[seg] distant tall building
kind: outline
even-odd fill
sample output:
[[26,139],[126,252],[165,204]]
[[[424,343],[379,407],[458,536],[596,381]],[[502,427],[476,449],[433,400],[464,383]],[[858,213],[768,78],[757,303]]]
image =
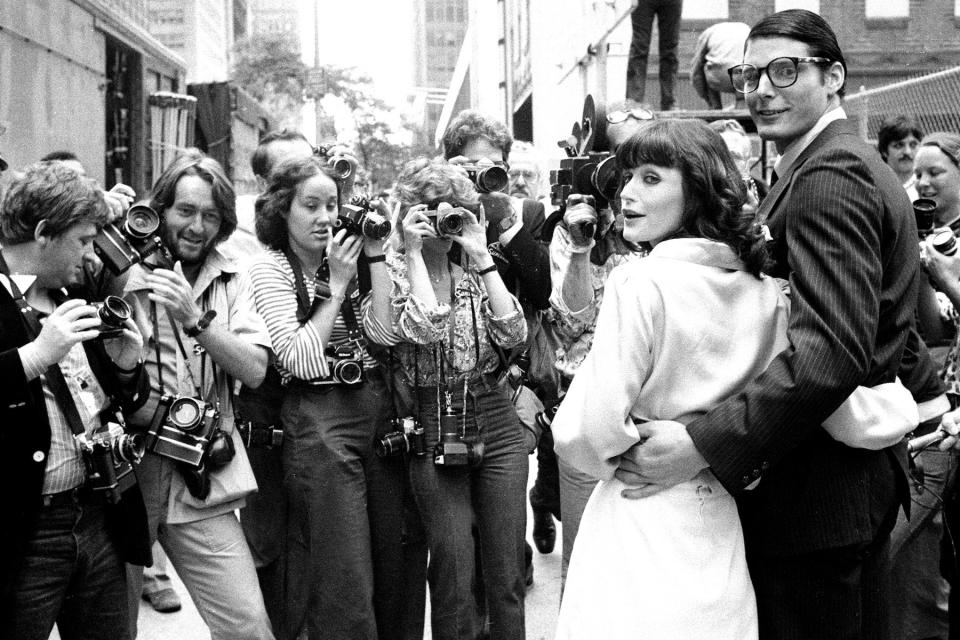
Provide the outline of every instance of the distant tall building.
[[[414,0],[413,22],[414,26],[413,48],[414,54],[414,84],[424,103],[422,127],[424,138],[421,143],[432,144],[434,135],[454,72],[468,24],[468,0]],[[470,107],[469,83],[463,83],[463,89],[456,101],[455,111]]]
[[147,0],[150,33],[170,49],[184,58],[187,63],[187,83],[224,81],[229,79],[236,28],[234,10],[238,4],[242,10],[245,2],[214,0],[195,0],[187,3],[182,0]]
[[293,41],[299,46],[300,15],[295,0],[249,0],[251,35],[262,34],[285,33],[293,35]]

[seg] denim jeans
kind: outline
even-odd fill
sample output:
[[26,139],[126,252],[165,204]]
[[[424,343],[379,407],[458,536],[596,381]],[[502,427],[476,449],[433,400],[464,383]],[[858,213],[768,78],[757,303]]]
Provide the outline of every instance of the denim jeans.
[[[433,450],[439,440],[436,389],[421,388],[419,394],[419,416],[426,440],[427,456],[411,459],[411,481],[426,533],[430,556],[428,575],[430,585],[432,629],[434,640],[473,640],[482,634],[484,602],[477,600],[483,592],[490,623],[490,637],[500,640],[523,640],[525,636],[524,615],[524,543],[526,524],[525,492],[528,470],[528,460],[521,427],[509,398],[503,390],[494,389],[472,394],[463,402],[462,393],[454,395],[453,404],[464,408],[467,436],[479,438],[485,449],[482,461],[473,467],[443,468],[434,463]],[[479,534],[483,589],[477,583],[477,564],[472,526],[475,522]]]
[[68,503],[59,503],[41,508],[35,530],[26,548],[9,611],[0,622],[0,638],[14,638],[18,640],[48,640],[55,622],[63,640],[95,639],[106,640],[127,640],[129,636],[128,613],[129,609],[125,566],[115,546],[107,534],[104,507],[86,504],[74,499]]
[[408,531],[404,503],[405,476],[402,459],[376,457],[374,442],[393,429],[389,422],[390,398],[382,378],[374,377],[360,385],[352,387],[339,385],[318,387],[294,386],[284,402],[282,418],[285,432],[283,450],[284,484],[288,500],[286,612],[284,638],[295,639],[306,624],[310,640],[349,638],[353,640],[421,637],[424,631],[426,546]]
[[240,522],[254,561],[264,602],[275,633],[279,633],[282,626],[281,619],[285,597],[284,590],[284,546],[287,524],[287,510],[286,497],[283,487],[283,473],[280,447],[253,446],[247,449],[247,455],[258,484],[258,491],[246,498],[246,505],[240,512]]
[[658,19],[660,104],[662,110],[672,109],[675,105],[675,89],[678,73],[678,59],[679,33],[682,10],[682,0],[640,0],[639,5],[631,13],[632,35],[627,67],[626,98],[640,102],[644,101],[648,59],[654,16]]

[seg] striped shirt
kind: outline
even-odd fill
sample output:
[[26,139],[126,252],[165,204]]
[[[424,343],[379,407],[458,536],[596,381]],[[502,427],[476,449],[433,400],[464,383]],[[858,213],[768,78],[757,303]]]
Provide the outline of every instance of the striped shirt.
[[[302,324],[297,319],[297,300],[295,278],[290,264],[283,252],[272,249],[251,264],[249,274],[253,287],[255,306],[265,323],[273,345],[277,369],[285,380],[293,378],[308,382],[328,378],[330,374],[324,339],[315,323],[308,321]],[[342,316],[338,314],[328,341],[330,346],[349,345],[347,328]],[[304,274],[304,282],[311,304],[315,296],[316,274]],[[358,292],[354,290],[350,300],[359,323],[362,302]],[[368,370],[377,366],[377,362],[371,357],[366,348],[362,346],[361,353],[364,366]]]

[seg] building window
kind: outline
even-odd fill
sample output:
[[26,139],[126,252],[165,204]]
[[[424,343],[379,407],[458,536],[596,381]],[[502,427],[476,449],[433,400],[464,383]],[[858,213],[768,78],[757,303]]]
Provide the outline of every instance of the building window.
[[775,11],[777,12],[790,9],[805,9],[818,14],[820,13],[820,4],[819,0],[775,0]]
[[686,0],[683,2],[682,15],[683,20],[725,20],[729,19],[729,9],[727,0]]
[[869,19],[905,18],[909,17],[909,0],[866,0],[865,9],[865,17]]

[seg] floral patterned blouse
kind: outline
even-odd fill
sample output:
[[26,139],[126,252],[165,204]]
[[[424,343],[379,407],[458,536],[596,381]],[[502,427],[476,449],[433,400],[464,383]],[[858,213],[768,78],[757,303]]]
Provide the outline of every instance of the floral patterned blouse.
[[386,253],[386,263],[391,281],[391,327],[384,327],[372,312],[369,301],[364,305],[362,314],[364,329],[371,340],[380,344],[397,347],[395,352],[410,383],[416,386],[433,386],[439,382],[437,363],[441,363],[448,384],[472,380],[483,374],[495,372],[499,365],[499,357],[492,343],[506,350],[525,342],[527,327],[519,302],[512,296],[513,310],[504,316],[495,316],[489,304],[482,279],[474,273],[465,271],[454,287],[453,304],[441,302],[432,308],[411,293],[404,252],[388,246]]
[[603,299],[604,286],[611,272],[619,265],[634,261],[647,255],[647,251],[640,248],[634,249],[621,242],[614,242],[615,234],[609,233],[602,238],[611,246],[604,247],[610,252],[603,263],[598,265],[591,261],[590,266],[591,281],[594,294],[593,300],[582,309],[576,311],[569,309],[563,299],[563,284],[573,253],[580,250],[573,245],[565,228],[557,224],[550,247],[552,292],[550,298],[551,308],[544,319],[555,327],[561,343],[557,349],[555,366],[562,375],[572,378],[592,346],[597,314]]

